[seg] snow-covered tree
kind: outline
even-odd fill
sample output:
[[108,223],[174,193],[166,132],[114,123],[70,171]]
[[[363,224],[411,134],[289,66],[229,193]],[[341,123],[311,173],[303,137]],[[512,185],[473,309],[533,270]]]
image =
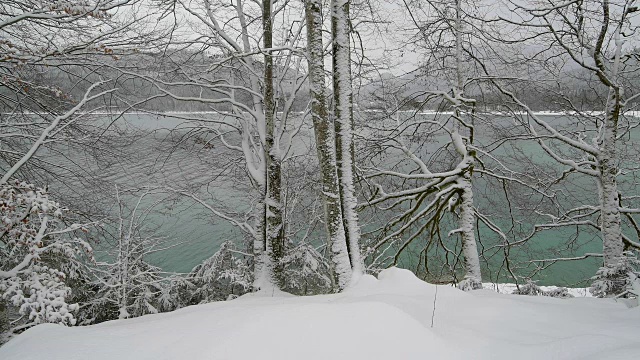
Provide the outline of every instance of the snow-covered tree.
[[88,302],[86,306],[96,308],[95,312],[107,314],[98,316],[104,318],[129,318],[159,312],[157,300],[162,293],[165,279],[160,268],[150,263],[148,257],[154,253],[170,247],[162,237],[154,236],[147,219],[159,202],[155,201],[149,205],[144,203],[155,193],[153,189],[143,189],[139,191],[121,191],[116,186],[117,214],[113,247],[107,250],[107,256],[112,261],[100,261],[96,263],[94,284],[99,288],[95,298]]
[[[384,96],[373,95],[386,107],[385,117],[371,126],[371,146],[373,157],[383,157],[383,165],[373,162],[368,175],[373,193],[369,203],[390,212],[387,223],[380,227],[379,237],[373,245],[373,255],[380,257],[380,253],[391,252],[394,264],[411,249],[420,247],[420,256],[426,258],[434,255],[431,249],[444,248],[446,258],[454,259],[448,265],[451,272],[459,262],[463,264],[464,278],[457,285],[463,290],[481,289],[482,279],[479,256],[475,237],[477,213],[474,203],[473,176],[477,153],[474,143],[475,122],[480,119],[475,110],[476,100],[466,94],[466,89],[477,85],[479,80],[463,66],[475,38],[464,29],[470,27],[462,2],[456,1],[429,1],[425,3],[405,2],[405,10],[413,21],[414,28],[410,35],[411,47],[426,54],[418,75],[407,76],[410,80],[387,81],[387,86],[377,91],[384,91]],[[440,231],[447,229],[447,237],[459,236],[459,246],[448,245],[440,239]],[[454,213],[455,224],[446,223],[446,213]],[[436,108],[434,114],[422,113],[431,106]],[[421,86],[407,90],[413,82]],[[448,159],[437,159],[445,153]],[[411,110],[405,110],[410,103]],[[418,239],[425,239],[417,245]]]
[[82,265],[81,260],[85,255],[92,258],[92,247],[85,241],[73,234],[87,230],[81,224],[66,225],[64,217],[65,208],[49,198],[46,190],[23,182],[13,181],[10,184],[0,184],[0,207],[1,211],[0,232],[0,300],[4,307],[12,307],[17,309],[18,318],[10,318],[10,328],[5,330],[15,333],[41,323],[58,323],[73,326],[76,322],[75,314],[79,305],[67,302],[72,290],[68,282],[80,274]]
[[[633,201],[635,195],[625,197],[619,186],[619,174],[626,169],[633,171],[633,167],[624,166],[625,159],[620,158],[621,152],[633,150],[623,146],[625,134],[637,125],[637,120],[624,117],[625,106],[640,96],[637,88],[630,80],[630,75],[638,71],[637,47],[627,45],[634,33],[637,10],[632,1],[592,0],[594,1],[568,2],[556,5],[534,2],[504,1],[510,13],[497,15],[493,18],[509,29],[496,37],[511,44],[520,43],[529,44],[533,39],[549,41],[550,47],[533,54],[522,53],[516,58],[523,63],[523,68],[536,69],[529,84],[549,93],[556,105],[567,111],[565,123],[554,123],[537,113],[503,81],[493,81],[504,97],[506,106],[512,108],[513,112],[524,112],[524,116],[514,116],[528,137],[535,140],[545,153],[565,169],[553,183],[559,183],[574,175],[594,179],[598,195],[593,201],[596,205],[578,204],[559,214],[544,213],[552,221],[536,225],[535,232],[551,228],[583,226],[599,230],[603,244],[603,268],[598,272],[602,276],[624,276],[622,271],[625,249],[640,249],[640,245],[624,234],[622,216],[626,217],[630,226],[637,228],[633,216],[637,209],[622,205]],[[590,89],[596,100],[592,103],[582,104],[574,102],[558,80],[566,69],[565,63],[570,63],[586,76]],[[491,77],[495,75],[485,67],[486,76]],[[610,279],[614,282],[625,281]]]
[[[471,158],[470,171],[466,172],[458,182],[461,192],[459,196],[460,211],[459,215],[458,228],[455,232],[459,232],[462,244],[464,260],[465,276],[459,287],[464,290],[482,289],[482,278],[475,234],[475,212],[473,198],[472,176],[475,159],[475,151],[469,149],[463,140],[452,135],[456,152],[464,158]],[[461,109],[465,104],[472,111],[476,100],[465,97],[464,88],[466,80],[462,65],[464,55],[463,50],[463,23],[462,18],[463,14],[461,0],[455,0],[455,20],[453,29],[455,40],[455,67],[456,83],[452,91],[453,95],[455,111],[454,115],[460,120],[455,123],[456,132],[466,133],[466,127],[470,128],[468,142],[473,142],[473,115],[468,115],[468,111]]]
[[114,49],[125,44],[135,46],[142,42],[141,38],[126,40],[128,31],[142,22],[143,17],[124,18],[116,15],[118,11],[132,10],[141,0],[7,0],[0,5],[0,70],[3,74],[0,80],[0,88],[4,94],[0,100],[0,108],[3,114],[0,129],[4,146],[0,150],[0,167],[4,170],[0,183],[6,183],[11,177],[32,178],[47,171],[52,172],[56,169],[57,174],[74,172],[50,158],[41,158],[37,152],[41,147],[51,147],[58,141],[64,141],[69,145],[84,145],[85,136],[95,142],[99,135],[91,132],[89,127],[79,127],[87,118],[87,113],[97,107],[95,100],[113,94],[115,89],[102,69],[101,61],[114,61],[115,54]]
[[322,1],[308,0],[305,4],[306,25],[307,31],[308,80],[311,94],[311,114],[313,121],[318,161],[322,177],[322,193],[325,212],[325,222],[331,255],[339,286],[344,288],[351,280],[351,266],[344,223],[340,181],[338,174],[336,155],[336,139],[334,123],[331,118],[327,106],[324,64],[324,50],[322,38]]
[[285,282],[283,290],[296,295],[310,295],[325,294],[333,292],[336,289],[335,282],[332,278],[335,270],[332,265],[322,253],[309,244],[301,243],[288,251],[287,255],[284,259]]
[[[363,272],[363,265],[360,253],[360,228],[357,211],[358,201],[355,191],[355,185],[354,132],[353,89],[351,65],[351,35],[350,0],[331,0],[332,59],[333,91],[333,108],[337,170],[340,188],[340,197],[352,278],[354,282]],[[342,289],[348,284],[343,277],[339,285]]]
[[[191,35],[186,39],[176,39],[177,50],[166,53],[168,60],[175,62],[182,71],[170,82],[138,73],[139,78],[149,82],[165,96],[178,102],[204,104],[219,114],[212,118],[191,116],[182,117],[199,129],[198,134],[228,150],[230,155],[242,166],[251,189],[247,194],[246,202],[253,210],[251,223],[237,217],[225,215],[220,206],[213,206],[211,201],[202,201],[203,205],[254,237],[255,289],[268,288],[282,284],[282,258],[285,252],[285,235],[287,228],[283,216],[282,191],[283,169],[293,155],[292,144],[303,123],[293,111],[305,78],[302,65],[303,55],[296,47],[301,42],[303,23],[289,21],[289,17],[301,13],[294,3],[275,4],[271,1],[235,1],[204,0],[200,1],[165,1],[171,12],[176,5],[190,15],[192,31],[200,36],[195,41]],[[197,96],[184,96],[179,92],[184,86],[200,90]],[[182,51],[194,52],[186,62],[178,58]],[[206,62],[194,65],[187,61],[201,57],[206,58]],[[202,199],[196,191],[180,191]],[[172,67],[169,75],[175,74]]]

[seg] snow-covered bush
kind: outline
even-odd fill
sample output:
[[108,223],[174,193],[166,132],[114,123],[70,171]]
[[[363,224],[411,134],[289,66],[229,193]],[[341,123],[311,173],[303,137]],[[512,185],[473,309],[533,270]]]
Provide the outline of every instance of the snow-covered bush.
[[136,317],[159,312],[157,302],[162,293],[162,284],[161,269],[148,263],[141,257],[132,256],[131,262],[123,264],[126,269],[120,263],[110,264],[101,264],[103,268],[97,270],[102,272],[102,276],[97,279],[94,284],[99,288],[95,298],[85,305],[92,307],[97,316],[96,321],[102,321],[120,318]]
[[610,297],[625,294],[633,287],[633,282],[640,273],[636,269],[640,264],[640,262],[632,252],[625,252],[623,257],[615,266],[601,267],[592,279],[594,281],[589,290],[596,297]]
[[465,291],[470,291],[480,289],[482,289],[482,282],[476,278],[465,278],[457,285],[458,289]]
[[523,285],[518,286],[518,288],[514,290],[512,294],[519,295],[538,296],[542,296],[544,292],[543,291],[537,284],[530,279],[527,279],[527,282]]
[[102,308],[94,305],[98,299],[100,287],[96,286],[94,279],[95,274],[93,274],[91,267],[87,266],[82,272],[75,277],[67,279],[67,283],[72,290],[70,295],[67,299],[67,302],[78,304],[79,308],[74,314],[76,321],[76,325],[87,325],[113,319],[100,316],[105,312]]
[[[250,262],[251,258],[238,248],[233,241],[225,241],[214,255],[193,269],[186,279],[176,277],[170,286],[166,288],[165,303],[179,303],[172,306],[179,307],[185,305],[227,300],[240,296],[253,290],[253,273]],[[287,255],[283,259],[284,278],[285,282],[282,290],[298,295],[309,295],[327,293],[334,291],[334,285],[331,279],[331,269],[325,258],[311,246],[306,244],[301,244],[287,251]]]
[[244,294],[251,291],[253,282],[253,273],[244,258],[236,255],[241,254],[236,248],[235,244],[231,241],[227,241],[222,244],[220,248],[213,256],[194,268],[187,278],[187,280],[192,286],[193,290],[189,296],[188,303],[193,304],[224,300]]
[[322,254],[310,245],[306,244],[301,244],[289,251],[283,260],[285,262],[284,269],[284,276],[285,282],[283,290],[298,295],[309,295],[324,294],[333,292],[334,284],[331,279],[331,270],[330,266]]
[[636,307],[640,306],[640,276],[636,274],[632,274],[630,281],[630,285],[627,291],[627,292],[630,296],[635,297],[635,303],[632,305]]
[[65,209],[49,198],[46,190],[33,185],[17,181],[11,184],[0,184],[0,301],[5,309],[15,308],[16,318],[11,320],[10,328],[1,330],[15,333],[41,323],[58,323],[66,325],[73,325],[77,322],[74,315],[79,305],[67,302],[72,290],[68,283],[78,277],[83,270],[79,260],[83,253],[92,257],[92,250],[87,242],[72,235],[79,230],[87,231],[81,225],[75,224],[68,226],[64,221],[63,216]]
[[520,286],[511,293],[517,295],[540,296],[544,296],[558,298],[573,298],[574,296],[570,294],[568,289],[565,287],[559,287],[549,290],[545,290],[538,286],[532,279],[527,279],[525,284]]
[[189,302],[192,294],[196,289],[195,285],[182,275],[174,275],[166,278],[164,280],[161,284],[160,291],[156,299],[157,307],[159,311],[163,312],[172,311],[192,304]]
[[138,236],[132,236],[131,238],[127,238],[116,247],[115,261],[98,263],[99,267],[93,271],[98,275],[94,283],[99,290],[90,305],[94,306],[102,321],[116,318],[120,319],[158,313],[158,299],[162,293],[163,279],[160,268],[149,263],[145,260],[146,250],[143,243],[145,239]]
[[564,287],[558,287],[558,288],[546,291],[543,292],[543,296],[547,296],[557,298],[572,298],[575,296],[571,294],[570,295],[568,288]]
[[604,297],[620,295],[625,295],[632,291],[635,283],[640,275],[640,273],[637,269],[640,264],[640,262],[633,252],[625,252],[621,260],[616,266],[608,267],[601,267],[592,279],[595,280],[590,290],[593,295],[599,297]]

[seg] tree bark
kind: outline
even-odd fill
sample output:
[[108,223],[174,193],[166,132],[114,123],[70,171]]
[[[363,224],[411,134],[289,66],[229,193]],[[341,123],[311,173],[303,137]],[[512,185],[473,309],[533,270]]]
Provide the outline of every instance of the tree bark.
[[624,246],[622,238],[620,213],[619,206],[619,196],[617,188],[617,172],[618,174],[616,144],[618,123],[620,108],[620,103],[619,98],[615,89],[610,88],[608,99],[603,140],[601,151],[598,158],[598,162],[600,169],[600,186],[601,216],[601,228],[603,240],[603,254],[605,267],[612,267],[617,265],[620,261],[623,254]]
[[[603,240],[604,267],[614,267],[620,263],[624,252],[619,205],[620,201],[617,186],[617,176],[618,172],[617,153],[618,122],[622,106],[621,101],[623,89],[617,82],[618,73],[621,60],[621,52],[623,44],[621,39],[620,26],[614,32],[615,54],[609,75],[606,79],[603,71],[599,75],[602,82],[608,85],[609,89],[605,112],[604,127],[600,152],[597,157],[600,174],[601,229]],[[600,49],[606,30],[609,25],[609,4],[605,0],[602,5],[605,18],[602,32],[595,48]],[[594,60],[601,70],[607,69],[602,63],[602,56],[599,51],[594,53]]]
[[[472,170],[473,162],[458,182],[462,190],[460,207],[459,228],[461,231],[461,237],[464,259],[465,277],[463,282],[459,286],[465,290],[482,289],[482,282],[479,258],[477,248],[474,229],[475,217],[473,203]],[[458,99],[464,98],[464,85],[462,65],[462,39],[461,0],[456,0],[455,38],[456,46],[456,72],[457,82],[454,96]],[[464,144],[460,144],[465,147],[462,155],[466,157],[474,155],[469,153]],[[456,114],[460,119],[463,115],[458,106],[456,109]],[[456,129],[461,132],[462,128],[456,121]]]
[[464,260],[465,276],[464,281],[461,287],[466,290],[482,289],[482,280],[480,264],[474,230],[474,221],[475,217],[474,213],[472,184],[470,175],[466,175],[458,182],[463,189],[461,196],[461,206],[459,222],[459,226],[461,230],[461,236]]
[[350,43],[349,0],[332,0],[333,70],[334,109],[335,126],[337,171],[340,187],[340,194],[346,235],[353,279],[357,279],[362,273],[362,262],[359,249],[360,233],[356,209],[357,203],[354,184],[353,133],[353,99],[350,64]]
[[322,21],[321,0],[305,0],[309,77],[311,104],[311,113],[313,121],[317,153],[322,179],[322,189],[325,214],[325,222],[333,265],[336,271],[338,288],[343,289],[350,283],[352,272],[346,238],[340,196],[340,188],[336,165],[336,142],[334,128],[329,116],[326,101],[322,32]]
[[264,76],[264,109],[266,130],[265,137],[266,176],[265,223],[266,252],[270,260],[270,274],[273,278],[273,285],[282,287],[283,283],[283,266],[282,261],[285,249],[284,234],[284,229],[281,200],[281,158],[279,148],[275,142],[275,104],[273,78],[273,60],[271,51],[273,34],[272,25],[272,0],[263,0],[263,12],[262,16],[263,26]]

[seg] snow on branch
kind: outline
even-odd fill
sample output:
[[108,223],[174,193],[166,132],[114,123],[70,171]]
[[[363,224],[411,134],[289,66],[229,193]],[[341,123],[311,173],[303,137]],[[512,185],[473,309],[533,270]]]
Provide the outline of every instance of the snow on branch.
[[76,323],[74,312],[78,310],[78,305],[67,303],[66,299],[71,295],[71,289],[67,284],[68,278],[77,272],[72,269],[78,267],[77,259],[84,254],[92,259],[93,253],[90,245],[83,240],[72,236],[75,231],[87,231],[83,225],[75,224],[66,226],[63,219],[65,209],[56,202],[50,199],[45,189],[41,189],[27,183],[15,181],[13,184],[0,184],[0,207],[2,211],[0,227],[0,301],[6,301],[17,310],[21,317],[15,323],[14,331],[22,330],[37,324],[47,322],[71,325]]

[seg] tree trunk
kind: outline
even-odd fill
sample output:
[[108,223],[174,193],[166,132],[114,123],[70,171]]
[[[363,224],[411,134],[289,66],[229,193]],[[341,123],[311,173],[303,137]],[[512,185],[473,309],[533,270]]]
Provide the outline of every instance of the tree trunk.
[[459,181],[459,185],[463,188],[461,196],[461,206],[459,222],[459,226],[461,230],[461,235],[464,261],[465,277],[460,287],[464,290],[482,289],[482,281],[479,257],[477,249],[477,244],[475,238],[474,227],[475,219],[473,203],[473,194],[471,178],[470,174],[466,175]]
[[[473,203],[472,170],[473,163],[458,182],[462,190],[460,207],[459,228],[461,232],[461,237],[464,260],[465,276],[464,281],[460,284],[460,288],[464,290],[472,290],[482,288],[482,282],[479,258],[478,254],[474,228],[475,218]],[[458,99],[464,98],[464,85],[462,65],[462,41],[461,0],[456,0],[455,38],[456,42],[456,68],[457,82],[454,96]],[[470,155],[464,144],[460,144],[466,149],[458,149],[465,151],[461,154],[465,157],[474,155]],[[456,108],[456,115],[461,119],[463,115],[459,108]],[[460,132],[464,129],[456,122],[455,128]],[[462,106],[461,102],[458,106]]]
[[254,260],[253,267],[254,281],[253,286],[254,290],[266,289],[267,287],[271,287],[272,280],[270,260],[267,256],[266,249],[266,240],[265,236],[266,220],[265,216],[266,212],[264,201],[259,201],[254,211],[256,214],[254,227],[255,229],[255,235],[253,241],[253,250]]
[[352,272],[346,238],[340,199],[340,188],[336,165],[336,140],[333,126],[329,118],[325,95],[325,88],[324,65],[322,35],[322,21],[321,0],[305,0],[309,77],[309,81],[311,101],[311,113],[313,120],[317,153],[322,179],[322,188],[325,213],[325,221],[333,264],[335,268],[339,288],[343,289],[350,283]]
[[619,196],[617,188],[617,171],[618,173],[616,143],[618,122],[620,110],[620,104],[619,97],[615,89],[610,88],[608,99],[603,140],[600,154],[598,160],[600,175],[601,227],[603,242],[604,267],[612,267],[618,265],[623,254],[624,246],[622,238],[620,213],[619,208]]
[[[253,286],[254,290],[264,289],[273,287],[272,262],[267,250],[267,210],[264,203],[267,198],[267,167],[266,162],[268,157],[265,150],[262,161],[263,165],[255,173],[249,170],[250,175],[256,188],[260,193],[261,199],[255,207],[255,222],[254,226],[255,232],[253,241],[254,269],[254,281]],[[253,109],[256,114],[262,114],[263,118],[256,119],[256,127],[262,144],[266,144],[266,136],[265,105],[262,98],[256,94],[261,92],[260,80],[257,74],[261,65],[258,61],[250,57],[246,58],[239,58],[249,69],[254,70],[248,72],[252,92],[251,96]],[[248,26],[244,10],[244,0],[235,0],[236,12],[240,26],[242,48],[245,53],[251,53],[252,49],[248,32]],[[249,146],[250,128],[246,126],[243,136],[246,143],[245,158],[248,168],[251,168],[251,150]],[[233,96],[235,100],[235,91],[232,89]],[[231,76],[232,83],[236,79]],[[270,101],[273,102],[273,96]]]
[[275,286],[283,286],[283,261],[285,247],[281,199],[281,158],[279,148],[275,143],[275,106],[273,76],[273,61],[271,52],[273,35],[271,14],[272,0],[264,0],[262,17],[263,25],[264,77],[264,108],[266,131],[265,135],[266,175],[265,224],[266,252],[270,260],[270,273]]
[[[601,229],[603,240],[604,267],[615,267],[620,264],[624,250],[624,246],[622,238],[621,223],[619,206],[620,202],[617,186],[617,175],[618,171],[617,158],[617,149],[618,123],[622,105],[621,100],[623,89],[616,84],[621,58],[621,52],[623,44],[619,27],[614,34],[614,39],[616,47],[615,54],[608,79],[605,79],[603,75],[599,75],[603,81],[609,85],[609,89],[605,112],[604,129],[600,151],[597,158],[600,174]],[[609,12],[608,3],[603,3],[604,14],[607,22]],[[597,56],[596,60],[601,59]]]
[[350,261],[352,270],[353,278],[357,279],[362,273],[362,263],[359,246],[360,234],[356,209],[357,203],[354,184],[353,133],[353,100],[350,63],[350,43],[349,0],[332,0],[333,65],[334,114],[335,124],[337,172],[340,186],[340,194]]
[[121,289],[119,308],[119,319],[125,319],[129,317],[128,309],[128,303],[129,275],[130,271],[129,267],[130,253],[130,239],[128,235],[120,238],[119,260],[120,282]]

